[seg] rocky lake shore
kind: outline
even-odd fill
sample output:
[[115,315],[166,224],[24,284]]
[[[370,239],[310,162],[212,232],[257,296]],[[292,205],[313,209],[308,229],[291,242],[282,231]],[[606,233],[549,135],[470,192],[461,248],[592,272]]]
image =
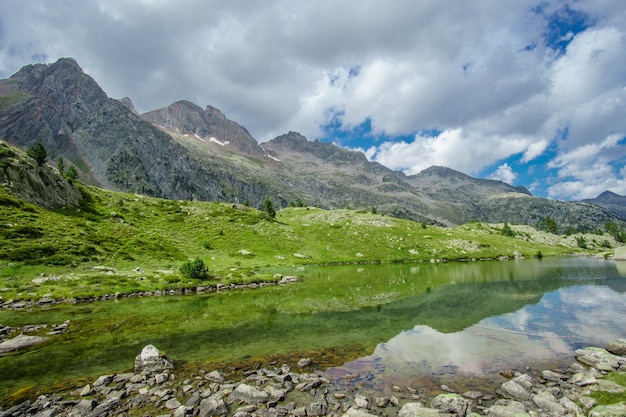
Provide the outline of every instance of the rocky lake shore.
[[310,359],[304,358],[292,366],[276,363],[252,369],[199,370],[192,372],[176,369],[171,361],[152,345],[145,346],[135,359],[134,372],[104,375],[81,387],[24,401],[10,408],[0,409],[0,417],[53,416],[94,417],[139,415],[185,417],[233,416],[238,417],[315,417],[319,416],[362,417],[384,416],[399,417],[474,417],[478,416],[499,417],[595,417],[626,416],[626,401],[610,405],[597,405],[592,392],[624,393],[626,388],[605,378],[609,372],[626,373],[626,339],[621,339],[602,348],[588,347],[574,351],[575,361],[566,369],[544,370],[536,373],[502,372],[508,379],[494,392],[469,391],[462,393],[447,392],[428,399],[409,387],[393,387],[393,395],[388,396],[359,390],[344,392],[338,391]]

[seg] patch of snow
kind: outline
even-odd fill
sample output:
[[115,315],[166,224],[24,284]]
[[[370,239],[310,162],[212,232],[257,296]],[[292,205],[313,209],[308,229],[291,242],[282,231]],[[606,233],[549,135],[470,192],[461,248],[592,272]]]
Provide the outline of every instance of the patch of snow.
[[195,133],[194,132],[194,136],[198,139],[204,142],[206,141],[197,134]]
[[280,159],[277,158],[271,155],[266,153],[265,155],[269,158],[278,162],[280,162]]
[[211,142],[216,143],[222,146],[229,144],[229,141],[223,141],[225,142],[220,141],[214,137],[210,137],[209,140]]

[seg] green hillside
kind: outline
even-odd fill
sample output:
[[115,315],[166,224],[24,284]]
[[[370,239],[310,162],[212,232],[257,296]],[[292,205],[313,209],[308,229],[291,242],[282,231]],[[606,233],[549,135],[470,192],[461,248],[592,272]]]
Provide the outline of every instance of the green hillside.
[[[454,228],[443,228],[361,211],[347,210],[326,210],[310,207],[287,208],[279,211],[274,219],[269,219],[264,212],[241,205],[156,199],[139,195],[108,191],[75,183],[85,197],[81,207],[50,210],[28,203],[11,195],[5,186],[0,186],[0,295],[4,301],[45,298],[76,298],[107,294],[187,288],[210,285],[257,282],[277,280],[276,272],[285,271],[294,275],[293,265],[360,262],[434,262],[520,256],[550,256],[584,252],[611,251],[615,243],[608,235],[585,235],[586,249],[580,248],[576,236],[564,237],[539,232],[527,226],[512,226],[516,236],[503,236],[502,225],[472,223]],[[211,278],[204,280],[190,279],[182,276],[178,269],[188,260],[200,257],[208,267]]]

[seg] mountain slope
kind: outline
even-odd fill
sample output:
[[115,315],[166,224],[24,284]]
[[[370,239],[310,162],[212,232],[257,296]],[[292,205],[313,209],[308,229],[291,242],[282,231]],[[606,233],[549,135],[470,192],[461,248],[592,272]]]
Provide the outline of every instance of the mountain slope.
[[263,150],[259,147],[257,142],[244,127],[226,118],[222,112],[211,106],[207,106],[205,110],[188,101],[178,101],[164,108],[142,114],[141,118],[167,131],[185,136],[192,136],[199,141],[213,143],[223,147],[232,148],[245,154],[256,156],[264,156]]
[[208,106],[204,109],[185,100],[139,116],[129,99],[116,100],[109,98],[93,79],[84,73],[74,60],[65,57],[52,64],[27,65],[8,79],[0,80],[0,138],[23,149],[39,141],[48,149],[49,162],[63,157],[66,166],[73,164],[80,172],[81,181],[112,189],[171,199],[246,202],[260,208],[266,198],[271,198],[277,209],[301,199],[306,204],[329,209],[351,208],[382,213],[423,222],[452,226],[473,220],[535,224],[549,214],[564,228],[570,225],[582,229],[594,229],[598,224],[618,218],[601,207],[580,203],[560,202],[532,197],[527,189],[497,181],[474,178],[448,168],[433,167],[411,177],[368,160],[363,153],[349,150],[327,143],[312,141],[293,131],[260,145],[243,126],[229,119],[216,108]]
[[582,200],[582,202],[593,204],[602,207],[608,211],[618,216],[623,220],[626,220],[626,196],[622,196],[617,194],[610,191],[605,191],[593,199]]
[[0,82],[0,91],[6,97],[22,93],[22,98],[19,102],[0,108],[0,137],[22,148],[41,142],[47,150],[51,161],[61,157],[78,167],[82,181],[112,189],[135,192],[153,196],[178,199],[224,200],[242,198],[251,185],[238,179],[230,173],[204,166],[195,159],[190,157],[186,149],[161,130],[138,117],[128,105],[108,97],[91,77],[87,76],[73,59],[64,58],[51,65],[41,64],[25,66],[10,78]]

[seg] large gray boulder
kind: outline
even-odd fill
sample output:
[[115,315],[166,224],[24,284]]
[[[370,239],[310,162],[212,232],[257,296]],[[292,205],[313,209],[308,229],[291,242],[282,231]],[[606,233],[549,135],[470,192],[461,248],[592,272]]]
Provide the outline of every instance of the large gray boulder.
[[582,349],[577,349],[575,352],[576,359],[584,364],[591,366],[601,371],[605,371],[609,372],[619,368],[619,357],[611,353],[604,349],[596,347],[589,347]]
[[606,348],[607,351],[613,354],[626,357],[626,339],[619,339],[619,340],[612,342],[609,343]]
[[462,395],[451,393],[441,394],[437,396],[431,401],[430,406],[443,412],[447,413],[451,413],[455,415],[464,416],[470,412],[472,403],[461,396]]
[[199,413],[199,417],[209,417],[222,416],[228,414],[229,410],[227,405],[223,399],[211,398],[205,398],[200,404]]
[[140,372],[145,371],[156,372],[160,372],[174,368],[173,367],[173,363],[164,356],[160,354],[159,350],[154,346],[150,344],[145,346],[135,360],[135,371]]

